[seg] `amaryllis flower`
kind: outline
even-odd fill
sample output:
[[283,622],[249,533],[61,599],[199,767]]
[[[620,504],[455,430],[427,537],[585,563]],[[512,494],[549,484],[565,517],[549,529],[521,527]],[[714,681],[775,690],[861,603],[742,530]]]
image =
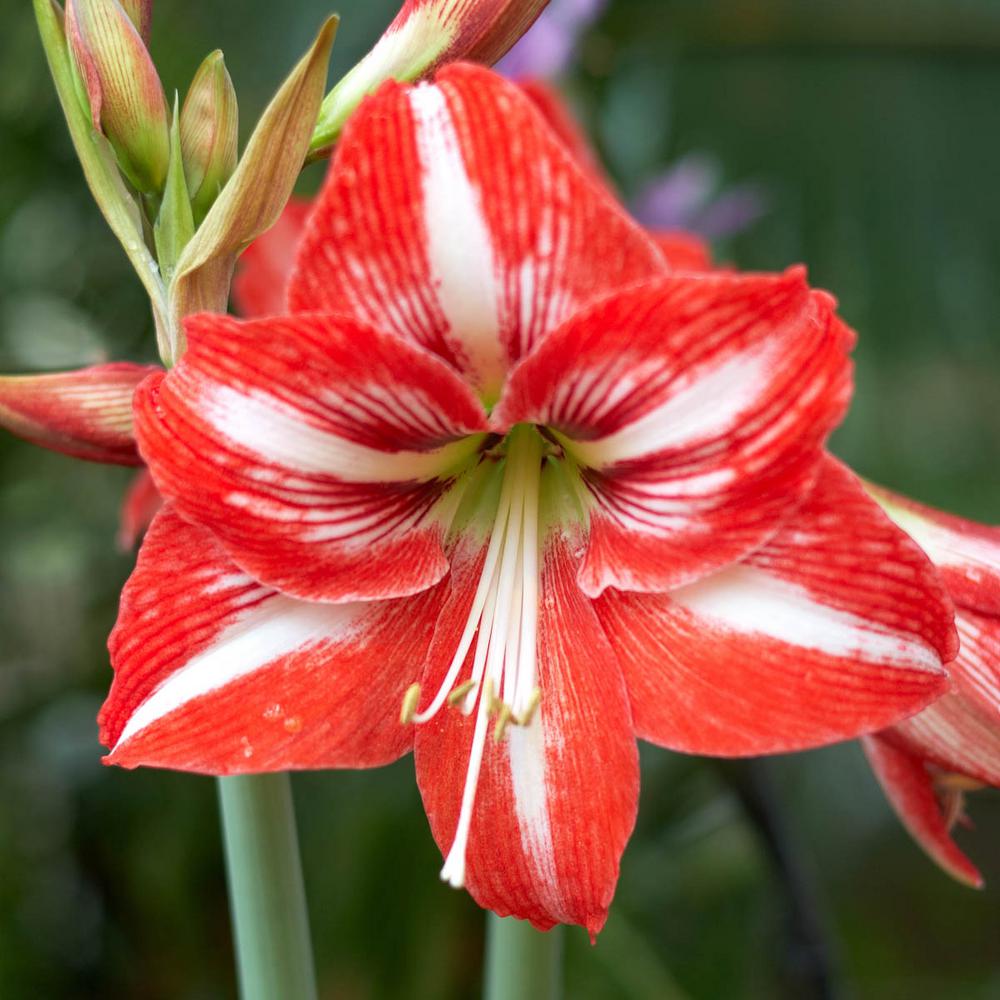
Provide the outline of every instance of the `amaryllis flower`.
[[1000,787],[1000,529],[981,525],[921,505],[873,486],[871,492],[899,526],[913,538],[935,562],[955,602],[961,650],[951,669],[953,684],[951,692],[918,715],[863,741],[867,756],[893,807],[917,841],[939,865],[959,880],[977,886],[983,884],[979,872],[954,842],[950,833],[956,823],[965,822],[963,803],[965,793],[986,786]]
[[455,64],[426,86],[385,85],[348,123],[321,194],[309,214],[281,314],[243,320],[205,313],[186,321],[188,351],[171,371],[150,376],[136,391],[136,438],[166,504],[146,537],[110,643],[116,678],[100,719],[109,762],[215,773],[384,765],[412,749],[431,828],[446,860],[441,875],[502,915],[602,927],[639,796],[636,735],[685,752],[734,755],[802,748],[882,729],[919,710],[944,691],[956,644],[951,607],[930,561],[822,448],[849,401],[851,336],[825,293],[810,290],[800,268],[778,276],[672,272],[659,246],[583,171],[519,89],[486,70]]

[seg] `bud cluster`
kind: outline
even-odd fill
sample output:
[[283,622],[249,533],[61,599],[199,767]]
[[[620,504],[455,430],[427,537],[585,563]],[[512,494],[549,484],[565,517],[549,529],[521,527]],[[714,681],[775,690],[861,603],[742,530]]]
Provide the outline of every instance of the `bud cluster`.
[[[160,79],[148,50],[152,17],[152,0],[67,0],[65,15],[66,38],[82,101],[95,129],[107,137],[122,173],[130,185],[159,211],[170,167],[172,115]],[[211,53],[196,73],[180,116],[181,150],[190,203],[196,220],[201,220],[236,167],[238,116],[235,93],[220,52]]]
[[95,200],[125,250],[150,297],[162,360],[171,365],[184,349],[183,317],[197,311],[225,311],[237,257],[279,218],[306,160],[327,154],[360,99],[389,79],[411,80],[430,74],[440,62],[471,57],[491,61],[501,55],[542,9],[548,0],[406,0],[376,47],[324,98],[328,60],[338,21],[331,16],[262,115],[240,158],[238,151],[238,99],[220,50],[208,55],[197,70],[183,100],[169,100],[149,51],[154,0],[62,0],[32,0],[42,41],[71,136]]

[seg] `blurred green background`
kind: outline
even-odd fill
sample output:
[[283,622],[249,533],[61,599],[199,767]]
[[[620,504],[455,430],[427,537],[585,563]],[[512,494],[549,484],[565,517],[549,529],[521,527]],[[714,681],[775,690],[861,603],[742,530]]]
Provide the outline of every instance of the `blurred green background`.
[[[744,267],[772,269],[805,260],[814,282],[839,295],[844,316],[861,332],[857,401],[835,450],[868,476],[973,517],[1000,521],[1000,197],[1000,4],[985,0],[614,0],[607,14],[586,38],[566,86],[627,194],[682,154],[700,150],[719,157],[729,180],[755,180],[770,191],[769,215],[718,253]],[[0,437],[0,998],[215,998],[235,995],[213,781],[166,773],[103,769],[94,718],[110,677],[104,644],[131,559],[114,549],[117,504],[130,474],[45,453]],[[578,929],[568,935],[569,998],[758,998],[811,996],[804,954],[789,929],[785,891],[735,790],[749,778],[769,780],[839,972],[840,995],[874,1000],[1000,997],[1000,796],[986,792],[971,800],[976,830],[959,835],[991,885],[983,894],[954,885],[922,856],[892,817],[855,745],[733,770],[645,748],[642,807],[608,928],[594,949]],[[153,359],[152,331],[144,296],[86,192],[56,105],[26,0],[0,0],[0,372],[70,368],[104,359]],[[330,998],[458,998],[478,995],[484,918],[470,900],[437,882],[439,859],[428,832],[408,760],[381,772],[301,774],[295,782],[322,994]],[[184,88],[205,51],[222,47],[242,101],[244,134],[329,7],[323,2],[159,0],[153,50],[167,88]],[[390,0],[339,0],[343,19],[333,70],[342,73],[373,40],[399,4]]]

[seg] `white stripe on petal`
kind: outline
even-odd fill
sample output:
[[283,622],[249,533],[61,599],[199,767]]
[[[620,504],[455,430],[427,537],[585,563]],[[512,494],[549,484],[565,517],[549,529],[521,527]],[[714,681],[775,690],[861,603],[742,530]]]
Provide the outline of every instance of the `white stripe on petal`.
[[971,580],[984,580],[1000,566],[1000,545],[980,536],[962,533],[891,500],[892,499],[876,489],[873,495],[893,521],[916,541],[936,565],[965,571]]
[[670,594],[671,599],[681,606],[735,631],[761,635],[837,657],[857,656],[870,661],[940,672],[939,656],[922,641],[885,630],[855,615],[817,602],[808,590],[751,567],[735,566]]
[[508,362],[501,346],[497,278],[492,241],[483,212],[480,195],[469,178],[454,123],[443,92],[437,86],[423,85],[412,89],[409,98],[417,128],[417,142],[422,171],[422,187],[430,269],[438,300],[450,328],[450,342],[485,396],[497,397]]
[[268,462],[299,473],[330,475],[343,482],[400,482],[431,479],[474,450],[478,443],[476,436],[427,452],[400,451],[388,452],[365,446],[311,425],[300,411],[265,393],[246,394],[225,385],[213,384],[204,394],[201,401],[204,415],[225,438]]
[[740,415],[752,405],[758,396],[771,382],[766,377],[773,351],[758,348],[754,354],[740,354],[727,360],[709,372],[698,371],[665,401],[637,420],[611,435],[590,442],[571,442],[573,455],[591,468],[600,468],[669,449],[678,448],[730,432],[739,422]]
[[118,740],[113,752],[142,730],[193,700],[225,686],[268,665],[280,657],[314,644],[347,638],[365,606],[360,604],[329,605],[311,603],[277,596],[256,606],[222,631],[205,650],[195,656],[183,667],[169,676],[133,713]]
[[544,718],[541,708],[528,727],[515,727],[509,731],[509,761],[517,819],[521,834],[522,848],[535,867],[539,894],[545,896],[556,894],[555,898],[547,898],[546,902],[552,912],[561,912],[564,908],[558,896],[559,881],[555,865],[555,854],[547,802]]

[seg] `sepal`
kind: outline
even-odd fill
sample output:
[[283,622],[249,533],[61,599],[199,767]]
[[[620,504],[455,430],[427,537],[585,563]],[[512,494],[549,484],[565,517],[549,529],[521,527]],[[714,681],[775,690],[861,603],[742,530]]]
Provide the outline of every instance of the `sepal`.
[[39,446],[89,461],[126,465],[141,465],[133,434],[132,397],[138,384],[158,368],[127,363],[110,363],[73,371],[39,375],[0,376],[0,426]]

